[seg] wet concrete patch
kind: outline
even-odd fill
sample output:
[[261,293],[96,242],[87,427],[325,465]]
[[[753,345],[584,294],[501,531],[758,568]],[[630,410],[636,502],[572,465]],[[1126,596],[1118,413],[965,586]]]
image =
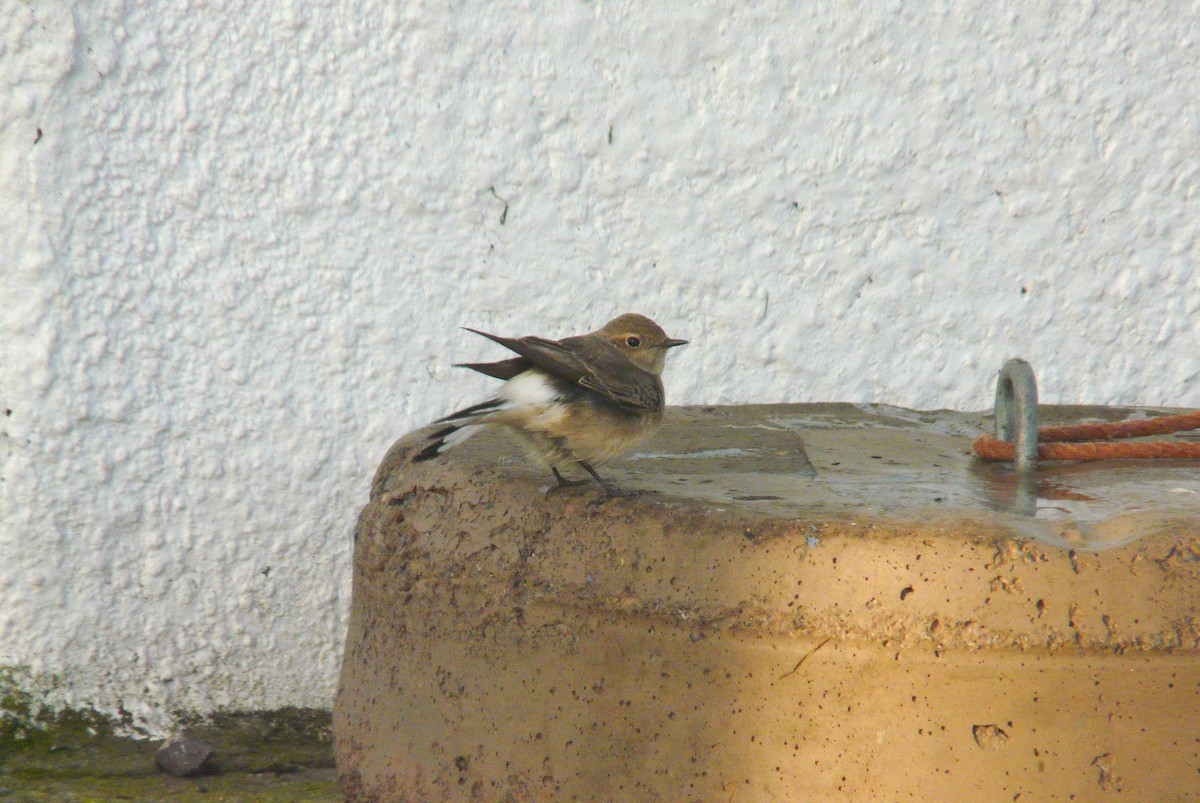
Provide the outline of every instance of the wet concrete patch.
[[[643,451],[614,470],[614,475],[632,485],[723,506],[751,502],[755,511],[782,518],[803,514],[872,516],[893,519],[978,519],[1009,526],[1016,534],[1066,548],[1101,549],[1114,547],[1192,519],[1200,522],[1200,464],[1196,461],[1111,461],[1096,463],[1044,463],[1032,485],[1020,481],[1010,465],[984,461],[969,453],[973,437],[991,430],[990,415],[947,411],[913,411],[881,405],[822,404],[672,409],[663,430]],[[1050,406],[1041,412],[1045,425],[1130,419],[1178,411]],[[1172,436],[1181,440],[1196,439],[1196,432]]]

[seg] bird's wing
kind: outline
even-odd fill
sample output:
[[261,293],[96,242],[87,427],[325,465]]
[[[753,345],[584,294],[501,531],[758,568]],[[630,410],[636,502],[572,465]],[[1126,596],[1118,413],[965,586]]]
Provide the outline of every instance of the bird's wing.
[[455,364],[455,367],[465,367],[500,380],[508,380],[528,369],[531,365],[530,361],[522,356],[511,359],[489,363],[473,363]]
[[664,401],[663,387],[659,377],[636,366],[610,344],[589,336],[577,336],[563,339],[556,345],[570,352],[583,367],[584,373],[577,381],[579,385],[597,394],[607,401],[621,408],[634,411],[655,411],[662,408]]
[[512,350],[540,370],[592,391],[610,403],[629,410],[658,410],[663,404],[662,382],[654,375],[635,366],[613,348],[580,335],[556,341],[534,336],[507,338],[472,329],[468,329]]
[[468,328],[467,330],[487,338],[517,353],[532,366],[576,384],[587,372],[586,366],[568,349],[559,342],[533,336],[517,338],[508,338]]
[[622,377],[620,381],[605,380],[592,375],[583,377],[579,382],[581,386],[593,391],[620,407],[633,410],[645,410],[652,411],[660,409],[663,403],[663,392],[660,379],[651,374],[635,367],[633,369],[642,375],[635,378]]

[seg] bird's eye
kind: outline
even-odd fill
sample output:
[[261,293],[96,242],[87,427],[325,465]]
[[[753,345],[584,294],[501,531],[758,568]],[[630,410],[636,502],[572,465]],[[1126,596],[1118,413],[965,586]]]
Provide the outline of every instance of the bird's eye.
[[630,335],[625,339],[626,344],[631,348],[638,348],[641,344],[641,340],[638,336],[634,335]]

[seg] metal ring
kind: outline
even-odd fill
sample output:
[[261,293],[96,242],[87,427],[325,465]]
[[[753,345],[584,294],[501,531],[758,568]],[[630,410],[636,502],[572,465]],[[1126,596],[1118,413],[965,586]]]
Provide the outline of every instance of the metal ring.
[[997,382],[995,401],[995,437],[1000,440],[1014,443],[1014,465],[1018,471],[1033,471],[1037,464],[1038,420],[1037,410],[1038,398],[1035,375],[1029,363],[1022,359],[1014,358],[1007,361],[1000,370]]

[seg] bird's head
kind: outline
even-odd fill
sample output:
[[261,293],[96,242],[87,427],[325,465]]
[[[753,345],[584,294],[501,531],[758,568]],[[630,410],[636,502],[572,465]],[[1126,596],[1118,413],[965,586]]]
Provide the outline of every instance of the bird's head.
[[659,376],[664,368],[666,351],[671,348],[688,343],[688,341],[668,337],[662,328],[651,319],[636,313],[625,313],[611,320],[595,333],[611,344],[632,363],[642,369]]

